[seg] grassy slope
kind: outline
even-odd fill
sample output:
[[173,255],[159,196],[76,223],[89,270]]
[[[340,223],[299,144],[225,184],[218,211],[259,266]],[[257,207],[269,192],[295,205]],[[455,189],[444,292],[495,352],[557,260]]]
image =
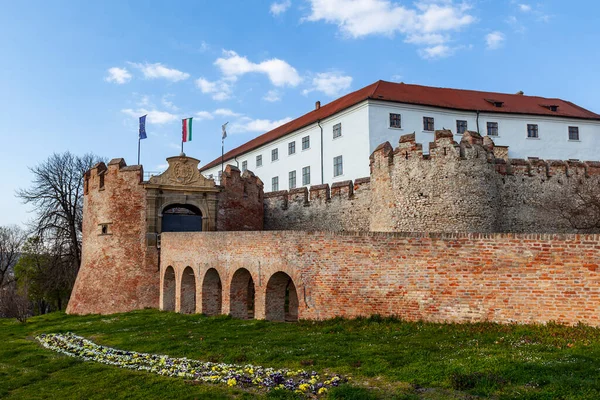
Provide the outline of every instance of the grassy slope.
[[[33,318],[25,324],[0,319],[0,397],[35,399],[40,398],[248,398],[265,397],[261,393],[208,385],[190,385],[181,380],[83,362],[42,349],[33,339],[36,334],[72,331],[102,344],[129,350],[162,354],[210,361],[332,371],[352,376],[354,382],[368,390],[347,388],[331,393],[331,398],[364,398],[368,396],[391,398],[466,398],[470,395],[499,398],[600,399],[600,329],[585,327],[501,325],[483,323],[459,325],[413,323],[385,319],[310,321],[291,324],[236,320],[224,317],[215,318],[145,310],[131,313],[106,316],[69,316],[59,313]],[[271,392],[270,397],[281,397]]]

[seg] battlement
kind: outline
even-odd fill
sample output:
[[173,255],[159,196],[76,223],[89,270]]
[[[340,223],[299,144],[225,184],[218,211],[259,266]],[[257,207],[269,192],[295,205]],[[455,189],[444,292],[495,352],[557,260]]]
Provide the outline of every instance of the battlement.
[[326,202],[329,203],[336,200],[353,200],[357,196],[369,191],[370,180],[369,176],[364,178],[359,178],[354,181],[348,180],[334,183],[330,186],[329,184],[322,184],[286,190],[264,193],[265,203],[271,206],[276,206],[282,209],[286,209],[292,204],[308,207],[314,204],[319,205]]
[[242,173],[236,166],[231,165],[227,165],[221,178],[220,187],[225,191],[233,195],[239,196],[244,199],[251,199],[262,202],[263,200],[263,190],[264,184],[252,171],[247,170]]
[[507,151],[507,146],[496,146],[492,138],[488,136],[483,137],[477,132],[467,131],[462,135],[460,142],[455,142],[453,133],[449,130],[437,130],[434,134],[434,141],[429,143],[429,154],[423,154],[423,147],[421,143],[416,143],[415,133],[400,136],[398,147],[394,149],[388,141],[377,147],[370,157],[371,175],[374,168],[389,170],[390,166],[416,160],[442,161],[451,158],[457,160],[466,160],[481,159],[495,165],[495,170],[502,175],[510,175],[539,176],[548,178],[554,176],[578,176],[587,177],[600,174],[600,162],[594,161],[564,160],[544,160],[532,157],[526,160],[522,159],[513,159],[506,157]]
[[141,185],[143,178],[143,165],[136,165],[128,166],[123,158],[115,158],[110,161],[107,166],[103,161],[96,164],[84,174],[84,195],[88,195],[91,190],[103,191],[109,185],[114,185],[118,179],[114,179],[121,174],[128,174],[127,180],[131,182],[132,179]]

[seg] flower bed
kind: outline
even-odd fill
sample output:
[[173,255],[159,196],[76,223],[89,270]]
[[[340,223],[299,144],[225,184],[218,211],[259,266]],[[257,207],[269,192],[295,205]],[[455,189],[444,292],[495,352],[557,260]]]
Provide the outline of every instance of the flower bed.
[[348,380],[338,375],[320,375],[313,371],[309,372],[302,370],[275,369],[251,365],[239,365],[205,362],[183,358],[174,358],[164,355],[158,355],[125,351],[99,345],[89,340],[71,333],[64,334],[43,334],[35,337],[44,347],[72,357],[135,370],[147,371],[161,375],[189,379],[202,382],[249,388],[284,389],[309,395],[321,395],[327,392],[328,388],[336,386]]

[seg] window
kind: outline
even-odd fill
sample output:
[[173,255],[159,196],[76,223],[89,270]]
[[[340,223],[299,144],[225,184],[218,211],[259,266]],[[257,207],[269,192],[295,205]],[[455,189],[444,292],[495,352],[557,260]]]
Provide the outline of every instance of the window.
[[333,138],[337,138],[342,136],[341,123],[340,123],[333,125]]
[[308,136],[306,136],[302,138],[302,150],[305,150],[310,148],[310,137]]
[[296,150],[295,143],[295,141],[288,143],[288,155],[290,155],[295,154]]
[[487,135],[490,136],[498,136],[498,123],[496,122],[487,122]]
[[527,137],[530,138],[538,138],[538,125],[536,124],[528,124],[527,127]]
[[256,158],[256,167],[261,167],[262,165],[262,155],[257,155]]
[[103,172],[99,174],[99,190],[104,190],[104,184],[105,186],[104,179],[104,172]]
[[295,170],[289,172],[289,189],[293,189],[296,188],[296,172]]
[[426,131],[434,131],[434,118],[432,117],[423,117],[423,130]]
[[242,172],[246,171],[247,169],[247,161],[243,161],[242,164]]
[[333,163],[334,165],[334,178],[343,174],[343,162],[341,154],[340,156],[334,157]]
[[390,125],[388,125],[392,128],[401,128],[401,116],[400,114],[390,113],[389,115],[390,121]]
[[108,233],[108,224],[102,224],[100,225],[101,229],[101,235],[107,235]]
[[277,161],[278,159],[278,149],[273,149],[271,153],[272,162],[273,161]]
[[218,178],[220,184],[222,177],[222,171],[218,171]]
[[273,177],[272,180],[272,191],[278,191],[279,189],[279,184],[278,177]]
[[457,125],[457,134],[462,134],[467,131],[467,121],[462,120],[458,120],[456,121]]
[[569,140],[573,140],[578,141],[579,139],[579,131],[578,127],[570,126],[568,129]]
[[310,166],[302,168],[302,184],[305,185],[309,185],[310,183]]

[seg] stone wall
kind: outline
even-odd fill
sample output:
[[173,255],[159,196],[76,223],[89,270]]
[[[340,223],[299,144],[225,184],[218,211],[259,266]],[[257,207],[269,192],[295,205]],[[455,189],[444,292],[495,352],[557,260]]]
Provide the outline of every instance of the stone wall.
[[[429,153],[424,155],[422,145],[415,142],[415,134],[404,135],[395,149],[387,142],[379,146],[371,156],[371,178],[333,184],[329,197],[329,187],[324,185],[265,194],[265,230],[382,231],[407,232],[578,232],[550,205],[575,201],[575,190],[584,186],[600,186],[600,165],[596,162],[506,159],[506,147],[496,148],[489,137],[481,137],[477,132],[465,132],[458,144],[450,131],[436,131],[434,141],[429,144]],[[341,187],[338,196],[333,193]]]
[[305,187],[290,190],[267,193],[264,200],[265,209],[264,216],[265,230],[294,230],[313,231],[317,230],[334,231],[368,231],[369,227],[371,194],[369,178],[362,178],[354,182],[348,181],[336,183],[330,188],[328,184],[312,186],[309,190]]
[[106,314],[158,306],[159,293],[158,256],[155,248],[148,252],[146,246],[146,192],[141,184],[143,173],[142,166],[127,167],[123,159],[113,159],[107,166],[103,163],[99,163],[86,173],[84,180],[84,188],[82,262],[67,309],[68,314],[87,314],[91,313]]
[[[220,308],[213,303],[217,297],[221,299],[220,309],[224,315],[233,311],[247,318],[245,306],[238,310],[240,302],[248,300],[248,282],[254,285],[254,318],[280,319],[283,294],[273,295],[281,285],[281,277],[290,277],[293,282],[293,297],[298,299],[297,312],[301,319],[324,319],[338,316],[352,317],[376,314],[397,316],[410,320],[462,322],[481,321],[536,323],[555,321],[571,324],[582,322],[596,326],[600,325],[600,236],[567,234],[476,234],[472,233],[436,234],[401,233],[267,232],[206,232],[202,233],[165,233],[162,240],[161,278],[167,269],[175,272],[176,310],[183,310],[180,292],[183,272],[189,266],[194,272],[196,293],[195,298],[202,299],[206,289],[210,302],[205,303],[212,310]],[[195,306],[196,312],[203,312],[204,303],[200,299]],[[168,303],[169,299],[162,298],[161,305]]]

